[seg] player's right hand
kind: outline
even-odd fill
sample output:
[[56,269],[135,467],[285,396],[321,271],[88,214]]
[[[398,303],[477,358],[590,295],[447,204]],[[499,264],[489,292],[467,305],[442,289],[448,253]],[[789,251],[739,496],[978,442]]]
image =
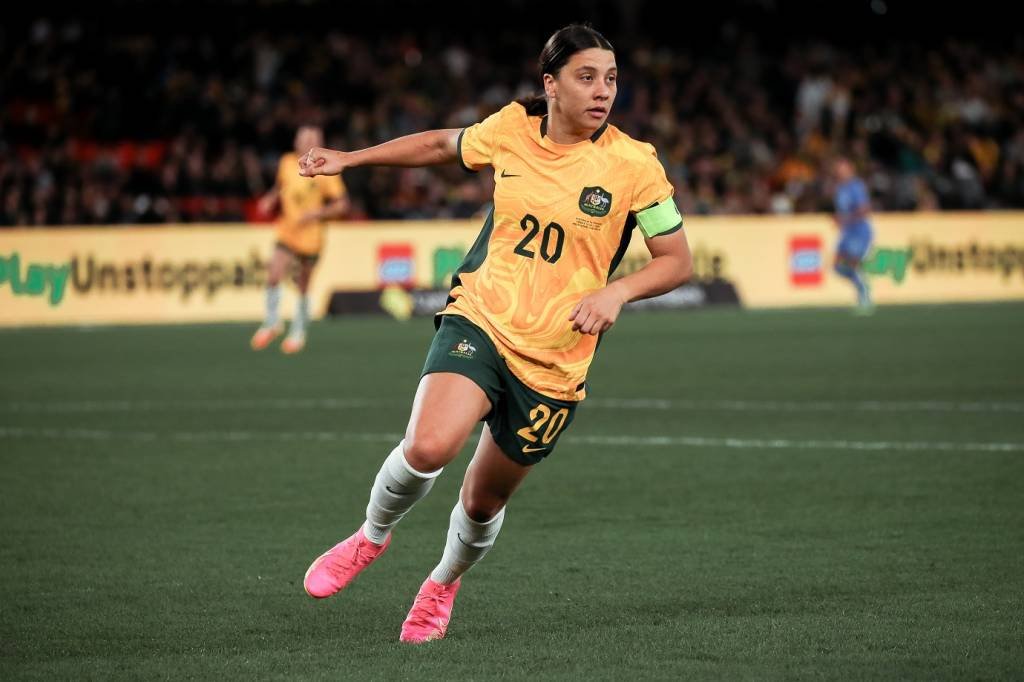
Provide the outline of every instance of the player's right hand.
[[299,175],[306,177],[312,177],[318,175],[337,175],[345,168],[344,159],[346,155],[344,152],[323,148],[315,147],[299,158]]
[[277,198],[272,195],[266,195],[261,197],[258,203],[258,210],[263,214],[268,216],[275,210]]
[[578,331],[582,334],[599,335],[612,327],[627,300],[621,292],[621,286],[614,282],[592,293],[581,300],[573,309],[568,319],[573,322],[572,331]]

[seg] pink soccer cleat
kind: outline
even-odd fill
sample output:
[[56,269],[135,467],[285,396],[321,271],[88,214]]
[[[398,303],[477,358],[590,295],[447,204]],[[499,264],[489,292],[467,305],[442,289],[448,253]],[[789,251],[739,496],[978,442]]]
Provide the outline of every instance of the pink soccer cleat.
[[284,354],[292,355],[302,351],[306,344],[306,338],[304,334],[289,334],[282,343],[281,350]]
[[342,590],[355,579],[358,574],[384,553],[391,541],[390,534],[383,545],[377,545],[367,540],[361,527],[358,531],[317,558],[307,570],[304,580],[304,590],[313,598],[326,598]]
[[400,641],[408,643],[422,643],[440,639],[445,636],[456,596],[461,583],[461,579],[449,585],[437,583],[428,577],[422,585],[402,627]]
[[284,328],[283,324],[279,323],[271,326],[262,326],[257,329],[250,341],[250,345],[253,350],[259,351],[265,349],[276,338],[283,332]]

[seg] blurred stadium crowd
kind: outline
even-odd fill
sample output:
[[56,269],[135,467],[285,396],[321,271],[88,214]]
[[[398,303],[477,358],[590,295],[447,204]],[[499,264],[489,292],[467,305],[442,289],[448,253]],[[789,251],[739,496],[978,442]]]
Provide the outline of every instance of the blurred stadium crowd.
[[[8,32],[0,43],[0,225],[84,224],[262,220],[255,201],[272,183],[279,155],[290,148],[297,125],[317,121],[326,129],[328,146],[351,149],[433,127],[461,127],[477,121],[514,98],[538,90],[535,60],[544,36],[522,35],[518,45],[493,44],[484,36],[451,36],[442,27],[376,39],[325,29],[314,37],[291,32],[256,32],[225,40],[198,32],[147,33],[94,30],[74,21],[34,21],[23,34]],[[880,210],[984,209],[1024,206],[1024,38],[994,43],[945,39],[847,45],[804,40],[783,45],[765,45],[755,31],[725,24],[710,48],[637,39],[618,41],[615,27],[598,26],[617,46],[622,79],[612,121],[633,136],[656,145],[684,212],[702,214],[828,211],[831,192],[822,170],[836,151],[853,156]],[[449,169],[355,169],[347,173],[355,218],[394,219],[472,216],[488,200],[492,179]]]

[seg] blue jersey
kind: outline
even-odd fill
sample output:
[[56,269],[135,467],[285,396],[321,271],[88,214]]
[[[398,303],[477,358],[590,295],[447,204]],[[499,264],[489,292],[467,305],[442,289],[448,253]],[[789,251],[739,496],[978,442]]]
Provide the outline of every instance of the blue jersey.
[[860,209],[869,207],[870,203],[867,189],[863,181],[858,178],[852,178],[838,186],[835,196],[835,208],[841,220],[843,233],[850,231],[870,234],[871,230],[870,224],[866,217],[860,217],[855,214]]

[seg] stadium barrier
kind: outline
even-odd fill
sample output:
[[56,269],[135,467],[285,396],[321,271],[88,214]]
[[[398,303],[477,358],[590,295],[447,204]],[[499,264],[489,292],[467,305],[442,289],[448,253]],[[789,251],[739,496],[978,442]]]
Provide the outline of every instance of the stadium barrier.
[[[274,242],[273,230],[255,226],[194,225],[184,226],[34,229],[0,230],[0,326],[255,320],[261,316],[266,262]],[[637,307],[679,308],[719,303],[738,303],[746,307],[825,306],[852,304],[853,288],[830,271],[837,232],[827,215],[761,217],[737,216],[687,217],[686,227],[696,265],[693,283]],[[990,213],[879,214],[874,217],[876,239],[865,265],[878,304],[1024,300],[1024,212]],[[315,314],[387,311],[399,317],[431,313],[442,305],[450,278],[479,232],[479,221],[340,223],[330,227],[311,293]],[[636,233],[616,276],[635,271],[648,260],[642,238]]]

